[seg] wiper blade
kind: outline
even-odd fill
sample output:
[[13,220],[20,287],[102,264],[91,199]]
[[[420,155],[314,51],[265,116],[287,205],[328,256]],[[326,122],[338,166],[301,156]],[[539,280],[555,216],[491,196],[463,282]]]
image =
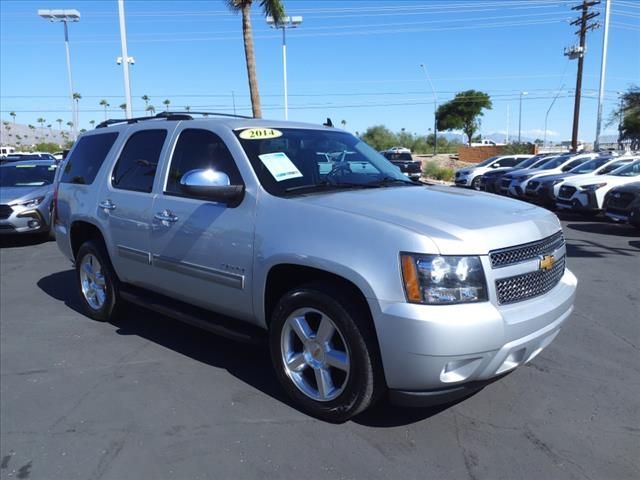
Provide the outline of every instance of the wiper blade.
[[308,191],[321,190],[338,189],[361,188],[374,188],[378,185],[373,185],[349,182],[341,182],[339,183],[323,181],[316,184],[311,184],[303,185],[292,187],[285,189],[286,193],[298,191]]
[[384,177],[384,178],[364,184],[371,187],[395,185],[399,184],[415,186],[420,184],[410,180],[405,180],[392,177]]

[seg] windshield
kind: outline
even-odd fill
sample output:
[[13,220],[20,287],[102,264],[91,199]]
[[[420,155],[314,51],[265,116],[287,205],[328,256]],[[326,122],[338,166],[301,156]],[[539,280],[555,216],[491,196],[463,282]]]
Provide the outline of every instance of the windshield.
[[541,157],[539,156],[535,156],[523,160],[515,165],[515,168],[527,168],[529,167],[541,159]]
[[569,156],[559,156],[551,159],[547,159],[546,163],[543,163],[539,168],[542,170],[547,170],[554,169],[561,166],[562,164],[568,160]]
[[576,174],[583,174],[591,172],[599,168],[603,165],[610,161],[610,158],[601,158],[590,160],[575,167],[569,171],[569,173]]
[[23,164],[19,165],[3,166],[0,170],[0,187],[14,187],[41,186],[48,185],[53,183],[56,167],[45,165],[27,165]]
[[619,168],[610,174],[612,175],[627,177],[634,177],[640,175],[640,160]]
[[235,132],[262,185],[269,193],[279,196],[346,188],[371,188],[388,186],[417,185],[402,173],[399,168],[355,136],[342,131],[286,128],[276,129],[262,127],[241,129]]
[[614,162],[606,166],[596,173],[600,175],[608,174],[621,167],[630,163],[632,161],[628,160],[622,160]]

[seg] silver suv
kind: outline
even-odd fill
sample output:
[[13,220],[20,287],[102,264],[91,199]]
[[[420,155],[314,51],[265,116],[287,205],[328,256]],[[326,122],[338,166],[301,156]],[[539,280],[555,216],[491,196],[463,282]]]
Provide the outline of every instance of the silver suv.
[[387,391],[394,402],[406,405],[431,405],[463,398],[536,356],[551,343],[572,311],[577,281],[567,268],[565,242],[556,216],[541,208],[483,193],[414,183],[363,141],[340,129],[299,123],[238,118],[192,118],[193,113],[108,122],[81,136],[63,164],[55,201],[55,231],[60,250],[75,263],[78,286],[87,315],[97,320],[110,320],[127,300],[224,335],[247,341],[267,337],[277,378],[288,395],[306,412],[328,421],[341,422],[365,410]]

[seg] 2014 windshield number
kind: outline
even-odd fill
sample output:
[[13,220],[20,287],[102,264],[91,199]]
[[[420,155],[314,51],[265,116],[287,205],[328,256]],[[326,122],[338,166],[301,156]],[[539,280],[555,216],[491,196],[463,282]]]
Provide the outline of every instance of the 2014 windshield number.
[[240,138],[248,140],[258,140],[276,138],[282,136],[282,132],[278,130],[267,128],[251,128],[242,131],[239,135]]

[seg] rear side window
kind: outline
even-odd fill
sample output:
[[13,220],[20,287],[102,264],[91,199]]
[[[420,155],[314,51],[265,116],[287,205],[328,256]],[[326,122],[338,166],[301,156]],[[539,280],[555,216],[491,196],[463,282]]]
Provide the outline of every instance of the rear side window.
[[167,135],[167,130],[145,130],[137,132],[130,136],[122,151],[112,174],[112,184],[114,188],[143,192],[151,192],[162,148]]
[[513,158],[507,158],[499,160],[499,163],[501,167],[511,167],[515,165],[521,161],[521,159]]
[[109,133],[89,135],[81,138],[66,163],[60,179],[64,183],[89,184],[93,182],[109,151],[118,137],[118,132],[109,132]]

